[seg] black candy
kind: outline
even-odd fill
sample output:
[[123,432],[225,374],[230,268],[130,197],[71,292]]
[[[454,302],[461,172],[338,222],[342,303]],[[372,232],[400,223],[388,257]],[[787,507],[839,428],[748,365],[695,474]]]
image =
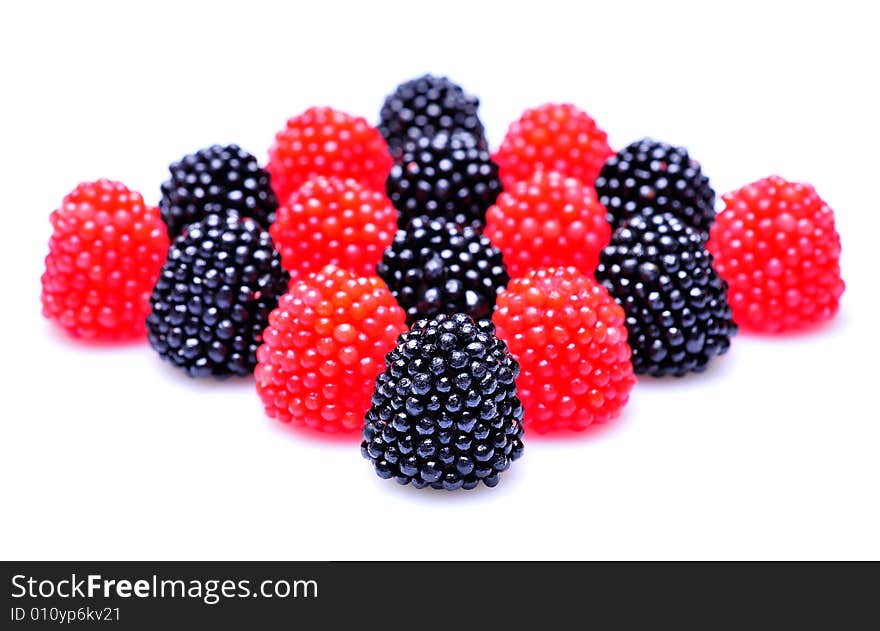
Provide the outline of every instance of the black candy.
[[712,255],[706,250],[699,234],[670,214],[658,214],[647,217],[634,216],[612,234],[611,242],[601,253],[596,277],[624,309],[634,371],[641,374],[682,376],[690,372],[703,372],[713,357],[728,352],[731,337],[738,333],[727,298],[727,283],[712,269]]
[[490,487],[497,485],[501,475],[523,452],[522,406],[516,394],[515,378],[519,373],[519,364],[509,355],[505,344],[495,336],[494,326],[486,320],[476,322],[465,314],[439,315],[431,320],[421,320],[399,337],[397,347],[386,356],[386,370],[378,377],[363,431],[362,455],[371,461],[380,478],[393,478],[400,484],[449,490],[473,489],[481,482]]
[[476,138],[468,133],[461,132],[453,133],[441,132],[431,137],[425,136],[406,144],[400,161],[392,167],[386,182],[386,193],[399,214],[398,225],[404,229],[412,218],[419,216],[438,218],[481,229],[485,224],[486,211],[496,200],[502,189],[497,166],[492,160],[487,149],[480,147]]
[[218,204],[227,210],[233,210],[243,217],[251,217],[267,230],[274,220],[278,205],[276,197],[270,185],[270,174],[260,167],[255,157],[234,144],[225,146],[216,145],[202,149],[186,156],[169,166],[170,178],[161,185],[160,211],[171,239],[179,235],[185,226],[202,219]]
[[377,274],[384,280],[406,314],[408,325],[419,319],[442,313],[465,313],[476,319],[491,317],[498,293],[506,287],[509,278],[500,250],[492,246],[488,237],[478,234],[471,226],[462,226],[441,220],[418,217],[410,222],[406,229],[397,232],[391,245],[384,251],[382,260],[377,266]]
[[377,128],[386,141],[393,157],[398,160],[406,143],[423,136],[431,137],[442,131],[452,132],[463,131],[472,134],[482,148],[488,148],[483,125],[478,116],[479,101],[477,97],[464,92],[461,86],[444,77],[426,74],[400,84],[385,100],[381,109]]
[[595,186],[600,202],[606,207],[608,220],[613,229],[619,227],[632,217],[637,216],[647,217],[655,214],[670,213],[697,232],[705,242],[708,238],[709,230],[714,222],[715,193],[697,161],[693,160],[686,149],[651,139],[647,138],[632,143],[607,160],[595,181]]
[[289,275],[281,266],[280,256],[274,248],[270,235],[253,220],[240,218],[237,213],[214,206],[202,221],[188,226],[172,244],[150,298],[151,311],[146,322],[149,343],[162,357],[194,377],[240,375],[251,375],[256,365],[256,351],[262,340],[262,334],[268,323],[268,315],[277,305],[278,298],[287,290]]

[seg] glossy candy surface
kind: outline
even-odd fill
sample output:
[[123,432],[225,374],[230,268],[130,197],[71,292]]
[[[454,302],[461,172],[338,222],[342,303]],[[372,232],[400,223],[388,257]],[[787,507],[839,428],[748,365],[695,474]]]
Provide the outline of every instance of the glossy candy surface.
[[384,101],[377,126],[395,159],[399,159],[404,146],[407,142],[423,137],[432,137],[441,131],[450,132],[462,131],[473,135],[481,148],[487,148],[484,129],[478,115],[479,101],[476,97],[465,92],[462,87],[445,77],[426,74],[400,84]]
[[383,193],[364,187],[352,179],[316,177],[307,181],[289,197],[287,202],[279,207],[276,220],[270,229],[273,240],[282,257],[282,263],[294,279],[305,277],[310,273],[319,271],[328,264],[333,264],[359,275],[375,275],[375,265],[381,260],[383,251],[390,243],[396,231],[396,212]]
[[385,181],[392,164],[392,159],[385,142],[377,130],[364,119],[327,107],[313,107],[287,121],[285,128],[277,133],[274,144],[269,150],[269,160],[266,168],[271,173],[271,183],[280,203],[285,204],[291,194],[311,177],[318,175],[355,179],[363,185],[378,191],[384,190]]
[[715,255],[715,267],[730,286],[730,300],[734,316],[743,327],[759,332],[776,333],[799,330],[829,319],[836,314],[845,285],[842,279],[839,262],[841,250],[840,238],[836,230],[833,211],[818,195],[811,185],[789,182],[775,175],[758,181],[723,196],[725,208],[718,216],[707,247]]
[[529,269],[572,265],[588,276],[594,273],[601,249],[608,244],[611,233],[604,208],[600,205],[592,188],[573,178],[567,178],[558,173],[538,171],[530,178],[516,183],[500,195],[496,204],[488,210],[485,234],[502,250],[509,273],[514,277],[524,275]]
[[150,298],[152,310],[147,318],[148,340],[160,356],[193,377],[243,375],[251,374],[256,364],[256,354],[270,312],[286,289],[289,278],[267,232],[251,219],[242,219],[234,212],[217,207],[200,222],[188,225],[172,245]]
[[145,333],[144,321],[150,309],[149,296],[168,249],[168,238],[157,208],[145,205],[141,195],[119,183],[103,179],[79,184],[49,216],[53,229],[41,279],[42,289],[41,298],[43,315],[56,322],[74,336],[86,339],[117,340],[143,337]]
[[630,391],[635,383],[624,321],[624,311],[600,284],[572,267],[534,270],[524,277],[514,279],[499,296],[497,309],[493,317],[500,338],[505,340],[511,353],[520,363],[522,372],[517,381],[518,392],[525,409],[524,426],[539,433],[564,430],[582,430],[595,423],[602,423],[616,416],[628,400]]
[[421,320],[399,338],[397,346],[387,355],[387,367],[378,377],[363,429],[362,455],[371,460],[380,478],[393,478],[401,484],[450,490],[475,488],[481,481],[491,487],[498,484],[500,476],[523,452],[522,405],[517,397],[515,381],[520,367],[507,351],[505,344],[494,335],[494,326],[487,320],[475,322],[463,313],[450,316],[439,315],[430,320]]
[[270,185],[270,176],[258,163],[256,158],[236,145],[213,145],[186,156],[169,166],[170,178],[161,185],[160,211],[168,229],[169,237],[173,239],[189,224],[204,218],[210,205],[219,205],[226,209],[237,211],[241,217],[251,217],[264,228],[268,228],[274,220],[278,204],[275,194]]
[[469,133],[462,132],[454,133],[441,132],[431,137],[422,137],[405,145],[401,159],[392,168],[386,183],[386,193],[399,214],[398,226],[404,228],[410,220],[418,216],[441,218],[461,224],[482,227],[485,223],[486,210],[495,202],[502,188],[497,165],[491,160],[489,151],[479,147],[477,139]]
[[715,193],[697,161],[693,160],[686,149],[651,139],[646,138],[632,143],[606,161],[595,181],[595,185],[600,201],[607,209],[609,221],[615,229],[634,216],[646,216],[668,212],[696,230],[704,240],[708,238],[708,232],[714,220]]
[[656,376],[671,375],[682,376],[690,372],[700,372],[706,369],[711,359],[726,352],[730,346],[730,339],[737,331],[727,299],[727,285],[712,267],[712,255],[706,250],[698,233],[668,213],[647,217],[635,216],[613,233],[610,244],[602,251],[596,277],[624,309],[633,365],[636,373],[645,373]]
[[255,371],[256,387],[268,416],[293,425],[309,427],[324,432],[348,432],[361,430],[376,377],[385,368],[384,357],[394,347],[397,336],[405,330],[404,314],[380,279],[374,276],[359,277],[336,267],[330,266],[292,284],[290,291],[281,298],[277,308],[269,315],[269,325],[264,334],[264,342],[257,352],[258,364]]
[[411,324],[419,319],[445,313],[463,312],[475,318],[490,318],[498,292],[505,287],[509,279],[500,250],[492,246],[488,237],[479,235],[471,226],[461,226],[436,219],[415,218],[405,230],[399,230],[377,266],[377,273],[385,282],[407,315],[407,323]]
[[516,181],[527,179],[537,170],[554,171],[576,178],[591,186],[605,161],[613,152],[607,141],[607,135],[587,113],[571,104],[548,103],[524,112],[520,119],[511,124],[498,150],[493,157],[500,168],[500,173],[505,189],[511,188]]

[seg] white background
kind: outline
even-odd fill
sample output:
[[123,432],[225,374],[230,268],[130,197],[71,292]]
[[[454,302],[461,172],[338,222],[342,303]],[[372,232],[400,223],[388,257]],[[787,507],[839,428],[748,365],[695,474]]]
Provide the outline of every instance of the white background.
[[[878,40],[869,3],[713,3],[567,4],[544,1],[532,3],[277,3],[242,2],[236,9],[219,3],[5,3],[0,11],[2,244],[3,393],[0,397],[0,558],[368,559],[469,558],[880,558],[880,427],[877,410],[878,166]],[[398,82],[426,71],[448,74],[482,98],[482,114],[494,146],[523,108],[547,101],[572,101],[593,114],[617,148],[645,134],[688,146],[721,193],[771,173],[812,183],[837,212],[847,287],[838,319],[814,333],[784,339],[741,336],[708,373],[679,380],[641,380],[622,418],[598,431],[549,439],[528,437],[526,452],[495,488],[463,493],[420,492],[379,479],[359,454],[357,441],[326,441],[288,430],[264,416],[251,381],[192,381],[159,360],[146,344],[102,348],[75,343],[40,317],[39,280],[49,234],[48,214],[79,181],[104,176],[122,180],[155,204],[168,162],[211,142],[237,142],[262,158],[283,120],[314,104],[328,104],[375,120],[383,98]]]

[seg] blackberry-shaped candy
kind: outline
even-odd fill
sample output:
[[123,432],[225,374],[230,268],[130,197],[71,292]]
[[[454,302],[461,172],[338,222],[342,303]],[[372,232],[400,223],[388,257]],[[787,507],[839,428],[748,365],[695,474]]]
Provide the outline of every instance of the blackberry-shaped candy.
[[250,217],[267,229],[274,220],[278,204],[270,183],[269,173],[258,164],[256,158],[235,144],[225,146],[215,145],[186,156],[169,166],[170,178],[161,185],[160,213],[167,226],[169,237],[174,239],[188,224],[202,220],[207,213],[206,208],[210,205],[220,205],[225,209],[237,211],[242,217]]
[[496,200],[502,189],[497,166],[492,161],[488,150],[480,147],[476,138],[468,133],[453,133],[441,132],[432,137],[424,136],[406,144],[400,161],[393,166],[386,182],[386,193],[399,214],[398,224],[402,229],[416,216],[440,217],[462,225],[484,225],[487,210]]
[[595,181],[595,187],[601,203],[606,207],[609,222],[615,229],[634,216],[648,216],[659,213],[668,212],[696,230],[705,241],[715,216],[715,193],[697,161],[693,160],[686,149],[646,138],[631,144],[606,161]]
[[636,373],[682,376],[691,371],[702,372],[713,357],[729,350],[730,339],[737,331],[727,299],[727,284],[712,268],[712,255],[704,248],[702,238],[691,228],[672,215],[667,213],[647,217],[635,216],[613,233],[611,243],[601,253],[596,277],[624,309],[633,365]]
[[483,149],[488,147],[483,126],[478,116],[479,100],[475,96],[465,93],[461,87],[447,78],[427,74],[400,84],[386,99],[381,109],[379,122],[377,126],[395,159],[399,158],[405,144],[422,136],[432,137],[441,131],[464,131],[472,134]]
[[400,484],[450,490],[475,488],[481,481],[491,488],[498,483],[500,474],[523,454],[522,429],[523,408],[517,396],[515,381],[519,373],[519,365],[509,354],[505,344],[495,336],[494,326],[488,321],[475,322],[465,314],[441,315],[429,320],[421,320],[399,337],[397,347],[386,356],[386,370],[377,378],[371,406],[366,415],[361,450],[364,457],[371,460],[380,478],[393,478]]
[[497,295],[506,285],[509,279],[500,250],[492,246],[488,237],[479,235],[471,226],[461,226],[441,220],[418,217],[410,222],[406,229],[398,231],[391,245],[384,251],[382,260],[376,267],[377,273],[385,282],[407,315],[407,324],[438,314],[462,312],[478,319],[491,317]]
[[287,287],[290,275],[282,268],[280,254],[275,250],[270,235],[252,219],[240,217],[234,212],[214,206],[201,222],[190,224],[172,244],[150,299],[152,310],[147,319],[148,338],[152,347],[164,358],[194,377],[209,376],[246,375],[252,373],[256,362],[256,352],[268,322],[268,317]]

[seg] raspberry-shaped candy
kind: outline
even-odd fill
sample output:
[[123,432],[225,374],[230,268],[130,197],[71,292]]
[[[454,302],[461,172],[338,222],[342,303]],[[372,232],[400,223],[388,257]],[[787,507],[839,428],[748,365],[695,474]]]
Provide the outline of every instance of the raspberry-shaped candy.
[[525,409],[524,422],[526,429],[542,433],[559,430],[582,430],[594,423],[601,423],[614,417],[626,403],[635,381],[622,308],[611,298],[606,289],[573,267],[531,270],[525,277],[514,279],[498,297],[498,305],[493,318],[499,337],[507,342],[509,350],[521,365],[521,374],[517,380],[518,393]]
[[713,358],[729,351],[731,338],[738,332],[727,299],[727,285],[712,267],[713,257],[705,248],[701,235],[669,213],[648,216],[634,216],[612,234],[611,242],[601,253],[596,277],[624,309],[634,371],[639,374],[683,376],[689,372],[703,372]]
[[289,279],[288,273],[282,268],[280,256],[274,248],[269,233],[251,218],[240,218],[236,212],[218,207],[208,207],[209,214],[200,222],[188,225],[171,246],[150,299],[152,310],[147,318],[148,340],[162,358],[181,368],[191,377],[245,375],[252,373],[256,362],[256,353],[270,313],[277,305],[278,297],[285,292]]
[[384,190],[385,181],[392,164],[392,159],[384,140],[377,130],[368,124],[366,120],[328,107],[313,107],[288,120],[284,129],[277,133],[274,144],[269,151],[269,161],[266,168],[271,173],[271,183],[281,203],[285,203],[289,195],[310,178],[317,175],[353,178],[365,186],[378,191]]
[[465,92],[462,87],[447,78],[427,74],[399,84],[394,92],[387,97],[381,109],[378,129],[387,142],[394,157],[399,160],[404,145],[408,142],[424,136],[429,138],[442,131],[449,132],[463,131],[473,135],[482,149],[487,149],[484,127],[478,116],[479,99]]
[[789,182],[778,176],[771,176],[724,195],[725,209],[718,214],[707,248],[715,255],[715,267],[730,286],[730,300],[736,322],[753,331],[776,333],[798,330],[831,318],[838,311],[839,299],[845,288],[839,265],[841,246],[832,210],[818,195],[811,185]]
[[266,228],[274,221],[278,203],[270,184],[270,177],[267,171],[260,167],[256,158],[236,145],[221,146],[215,145],[186,156],[169,166],[171,177],[161,185],[160,213],[167,226],[170,239],[176,237],[187,224],[199,221],[205,217],[207,206],[218,204],[227,209],[236,211],[242,216],[252,218]]
[[588,114],[573,105],[548,103],[525,111],[520,119],[511,124],[494,158],[500,169],[500,173],[505,189],[512,188],[515,181],[527,179],[536,170],[555,171],[578,179],[585,184],[592,185],[606,159],[614,153],[607,141],[607,135]]
[[410,222],[406,229],[398,231],[376,269],[378,275],[384,280],[402,308],[406,311],[408,324],[441,313],[466,313],[475,319],[490,318],[495,305],[497,295],[506,285],[509,279],[501,251],[493,246],[487,236],[478,234],[471,226],[461,226],[438,219],[430,220],[419,216]]
[[598,262],[599,253],[609,242],[611,231],[604,208],[598,201],[593,189],[572,178],[567,178],[558,173],[537,171],[530,179],[518,182],[499,196],[497,203],[488,210],[485,234],[503,251],[509,273],[514,277],[522,275],[530,268],[561,266],[574,266],[585,274],[592,275]]
[[465,314],[440,315],[430,320],[421,320],[399,338],[397,346],[386,357],[387,367],[378,377],[363,429],[362,455],[372,461],[377,475],[382,478],[394,478],[399,484],[450,490],[475,488],[481,482],[490,487],[497,486],[501,473],[523,454],[522,404],[517,396],[516,380],[520,367],[508,352],[504,342],[496,337],[494,326],[487,320],[475,322]]
[[616,229],[634,215],[648,216],[658,213],[668,212],[696,230],[704,240],[708,238],[708,232],[714,220],[715,193],[697,161],[693,160],[685,148],[646,138],[631,144],[607,160],[595,182],[599,200],[607,209],[609,221]]
[[470,134],[462,132],[452,134],[441,132],[432,137],[422,137],[405,145],[401,160],[393,166],[386,182],[386,191],[393,205],[400,213],[398,224],[403,229],[416,216],[438,217],[460,224],[482,227],[485,223],[486,210],[495,202],[502,188],[497,166],[491,160],[489,151],[479,147],[477,139]]
[[276,247],[281,252],[283,266],[290,272],[294,280],[318,271],[328,264],[334,264],[360,275],[375,275],[375,265],[381,260],[383,250],[389,245],[396,231],[396,212],[384,194],[362,186],[352,179],[316,177],[306,182],[281,205],[270,231]]
[[384,368],[384,356],[394,347],[397,336],[405,330],[404,314],[380,279],[374,276],[359,277],[333,266],[327,266],[321,271],[293,283],[270,316],[263,343],[257,352],[258,364],[255,373],[257,389],[268,415],[283,422],[327,432],[349,432],[361,429],[376,377]]
[[114,340],[142,337],[145,332],[144,321],[150,309],[149,297],[168,248],[168,238],[157,208],[145,205],[142,196],[119,183],[103,179],[95,182],[81,183],[65,197],[60,207],[49,215],[53,229],[41,281],[43,314],[77,337],[104,340]]

